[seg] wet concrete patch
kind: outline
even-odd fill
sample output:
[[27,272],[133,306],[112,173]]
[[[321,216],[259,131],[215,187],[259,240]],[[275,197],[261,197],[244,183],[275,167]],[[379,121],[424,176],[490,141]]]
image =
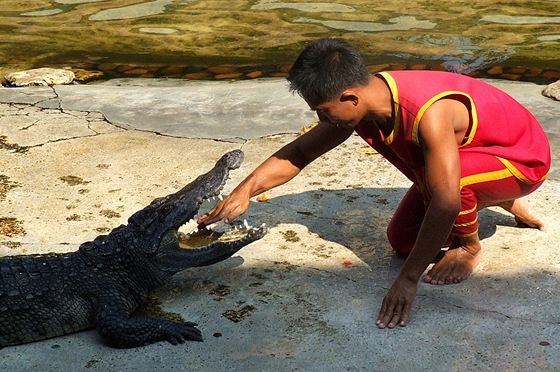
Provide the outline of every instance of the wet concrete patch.
[[0,236],[13,237],[27,234],[21,222],[14,218],[8,217],[0,217]]
[[542,24],[540,23],[549,24],[560,23],[560,17],[550,17],[528,16],[519,16],[497,15],[484,15],[480,20],[484,22],[489,22],[507,24]]
[[416,17],[404,16],[389,19],[387,24],[368,22],[346,21],[328,20],[308,18],[303,17],[295,19],[294,22],[299,23],[310,23],[321,24],[330,28],[349,31],[378,32],[396,30],[425,29],[432,29],[437,26],[437,24],[429,21],[424,21],[416,19]]
[[18,183],[16,182],[11,181],[9,177],[5,175],[0,175],[0,201],[4,200],[8,191],[16,187],[18,187]]
[[246,305],[238,309],[229,309],[223,312],[222,315],[223,316],[228,319],[235,323],[237,323],[243,320],[249,316],[257,309],[253,306],[249,305]]
[[356,8],[338,3],[326,2],[304,2],[300,3],[282,2],[266,0],[260,0],[250,7],[251,9],[258,10],[290,9],[293,9],[304,12],[332,13],[349,12],[355,12]]
[[166,8],[174,3],[174,0],[156,0],[122,7],[118,7],[104,10],[94,14],[89,17],[89,21],[109,21],[129,19],[133,19],[161,14],[165,12]]
[[66,183],[71,186],[81,185],[85,185],[91,182],[87,181],[84,180],[80,177],[69,175],[67,176],[60,177],[60,180]]

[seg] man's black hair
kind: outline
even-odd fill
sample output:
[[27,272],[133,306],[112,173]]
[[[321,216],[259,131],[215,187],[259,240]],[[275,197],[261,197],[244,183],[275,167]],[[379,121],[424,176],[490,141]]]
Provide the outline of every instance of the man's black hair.
[[370,74],[363,60],[356,49],[343,40],[326,38],[317,40],[307,45],[298,57],[289,72],[287,79],[290,83],[290,91],[295,91],[309,103],[313,105],[317,105],[334,99],[344,90],[354,86],[362,86],[367,84]]

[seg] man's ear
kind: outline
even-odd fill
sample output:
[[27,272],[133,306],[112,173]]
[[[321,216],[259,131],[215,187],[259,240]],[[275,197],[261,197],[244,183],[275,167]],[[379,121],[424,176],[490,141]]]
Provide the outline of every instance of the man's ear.
[[345,102],[349,101],[353,103],[354,106],[357,106],[359,102],[359,98],[355,91],[349,89],[344,91],[343,91],[340,97],[340,102]]

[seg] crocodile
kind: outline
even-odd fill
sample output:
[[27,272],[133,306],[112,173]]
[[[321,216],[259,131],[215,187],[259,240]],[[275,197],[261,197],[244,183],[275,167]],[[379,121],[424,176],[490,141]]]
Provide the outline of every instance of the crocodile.
[[145,315],[137,315],[132,313],[148,299],[150,291],[167,284],[174,274],[191,267],[207,266],[229,258],[243,247],[263,237],[267,231],[265,224],[255,227],[246,225],[231,235],[228,231],[221,233],[208,230],[194,233],[199,236],[212,232],[214,239],[201,246],[187,247],[188,235],[178,230],[195,217],[203,201],[219,195],[229,177],[229,171],[239,167],[244,157],[242,150],[234,150],[223,155],[209,172],[200,176],[177,192],[154,200],[149,205],[130,216],[126,225],[120,225],[107,234],[84,243],[75,252],[9,256],[0,258],[0,347],[22,344],[59,336],[95,327],[105,345],[118,348],[132,348],[162,341],[178,344],[188,340],[203,341],[202,334],[194,322],[176,321]]

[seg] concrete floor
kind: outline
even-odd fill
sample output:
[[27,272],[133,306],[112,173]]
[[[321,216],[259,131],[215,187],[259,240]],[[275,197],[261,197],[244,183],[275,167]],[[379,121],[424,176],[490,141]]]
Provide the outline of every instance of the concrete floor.
[[[126,351],[105,347],[94,330],[25,345],[0,349],[0,371],[86,371],[177,370],[382,371],[423,370],[443,371],[500,370],[560,370],[560,249],[557,244],[560,218],[559,175],[556,163],[547,182],[527,200],[548,226],[546,232],[516,228],[512,217],[499,209],[485,210],[480,216],[484,259],[470,279],[458,285],[436,286],[420,283],[411,323],[405,328],[378,330],[374,323],[381,301],[403,261],[393,255],[385,236],[386,224],[410,183],[378,155],[364,155],[367,145],[354,137],[310,166],[295,180],[270,192],[268,202],[253,202],[246,219],[254,224],[264,222],[271,227],[269,234],[228,260],[206,268],[188,270],[175,276],[172,284],[155,292],[164,310],[180,313],[185,319],[198,322],[206,341],[173,346],[165,342]],[[157,197],[169,194],[207,170],[224,152],[241,147],[247,156],[242,169],[233,172],[226,194],[252,169],[282,145],[296,137],[300,127],[316,120],[302,100],[288,93],[284,79],[234,82],[196,82],[141,80],[117,80],[95,85],[0,89],[0,167],[1,171],[0,218],[12,220],[0,238],[0,256],[55,251],[73,251],[83,242],[126,222],[127,217]],[[540,96],[543,85],[491,81],[526,105],[541,121],[550,138],[556,162],[559,154],[560,103]]]

